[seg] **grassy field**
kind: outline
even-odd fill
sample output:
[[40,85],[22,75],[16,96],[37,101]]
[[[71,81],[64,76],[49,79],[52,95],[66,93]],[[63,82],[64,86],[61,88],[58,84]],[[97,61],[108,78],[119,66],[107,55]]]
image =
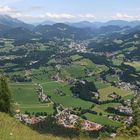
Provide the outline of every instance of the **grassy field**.
[[51,113],[53,113],[53,109],[52,104],[46,104],[48,103],[43,104],[38,101],[38,99],[35,89],[35,85],[31,84],[10,84],[10,87],[13,99],[14,99],[14,102],[16,106],[16,108],[19,108],[22,112],[26,111],[31,112],[45,112],[53,114]]
[[98,90],[100,94],[100,100],[106,100],[111,99],[107,96],[110,94],[114,92],[118,94],[119,96],[124,97],[132,94],[131,93],[131,92],[124,89],[122,89],[115,87],[111,86],[109,87],[103,88]]
[[120,66],[123,61],[123,59],[121,58],[116,58],[118,59],[114,58],[112,61],[114,65],[119,66]]
[[[53,82],[49,82],[47,83],[43,83],[42,85],[46,93],[46,94],[51,96],[51,100],[55,102],[55,103],[59,103],[65,106],[66,107],[77,107],[86,108],[90,108],[92,104],[91,102],[85,101],[78,98],[72,97],[72,92],[71,94],[70,86],[66,85],[65,83]],[[63,96],[61,96],[57,94],[56,93],[56,92],[58,89],[67,95]]]
[[115,82],[119,81],[119,77],[117,75],[113,75],[112,77],[112,75],[108,75],[106,78],[108,82],[112,82],[117,81]]
[[32,69],[32,81],[36,83],[38,83],[47,82],[51,80],[51,76],[55,74],[56,73],[54,69],[50,66],[46,67],[41,67],[38,69]]
[[95,81],[95,85],[98,90],[101,89],[106,88],[112,85],[108,83],[96,82]]
[[[34,84],[30,83],[31,84],[27,83],[29,84],[21,83],[23,84],[10,84],[10,87],[11,91],[16,107],[17,108],[21,109],[22,112],[26,111],[31,112],[48,112],[46,113],[52,114],[54,110],[53,109],[53,105],[49,103],[43,103],[43,104],[38,101],[38,98],[35,89],[36,88]],[[84,108],[86,109],[91,107],[92,103],[87,101],[85,101],[81,99],[73,97],[69,86],[64,83],[61,83],[53,81],[52,82],[48,82],[42,83],[42,84],[44,91],[45,94],[51,96],[51,100],[56,103],[59,103],[65,106],[66,107],[79,107]],[[63,96],[57,94],[57,90],[61,91],[66,94]]]
[[108,107],[115,107],[122,104],[118,103],[106,103],[108,104],[94,105],[96,106],[92,108],[92,110],[97,112],[98,114],[101,113],[104,115],[108,115],[111,114],[105,111]]
[[[38,101],[38,98],[35,89],[36,88],[34,84],[30,83],[24,84],[26,83],[21,84],[21,83],[19,84],[10,84],[12,95],[14,99],[14,101],[17,107],[21,109],[21,111],[38,112],[44,112],[53,113],[53,108],[52,104],[48,104],[48,103],[43,104]],[[55,82],[56,81],[52,81],[50,82],[46,82],[42,83],[42,84],[44,91],[45,94],[51,96],[51,99],[53,102],[61,104],[66,107],[80,107],[84,109],[89,109],[92,105],[92,103],[87,101],[85,101],[79,98],[73,97],[70,88],[70,86],[65,83]],[[110,99],[108,96],[110,93],[115,92],[119,95],[123,97],[125,99],[129,98],[131,95],[131,93],[125,90],[110,86],[110,84],[106,84],[99,82],[95,82],[95,84],[100,94],[100,100],[105,100]],[[104,109],[102,109],[102,106],[96,106],[96,110],[95,111],[99,112],[104,112]],[[62,92],[66,95],[61,95],[56,92],[58,91]]]
[[126,65],[129,65],[135,68],[137,72],[140,72],[140,62],[132,61],[134,62],[125,62]]
[[82,56],[81,56],[77,54],[76,55],[72,55],[70,58],[73,60],[71,61],[75,61],[80,59],[84,57]]
[[31,112],[47,112],[49,114],[53,114],[54,110],[53,108],[53,104],[36,104],[28,105],[24,104],[26,105],[20,106],[21,111],[24,112],[26,111]]
[[[100,65],[94,64],[91,60],[87,59],[81,59],[80,56],[76,56],[78,55],[72,57],[75,57],[72,59],[74,59],[71,65],[66,67],[64,70],[61,71],[64,71],[69,75],[72,77],[76,78],[78,77],[85,78],[85,75],[86,77],[89,73],[92,74],[90,73],[94,74],[97,74],[108,69],[107,68],[105,65]],[[77,60],[79,61],[76,61]]]
[[121,125],[119,122],[116,122],[109,119],[105,116],[94,115],[90,113],[86,113],[84,116],[89,120],[100,124],[103,125],[108,125],[118,127]]
[[91,72],[93,72],[95,74],[99,73],[106,70],[108,68],[104,65],[100,65],[94,64],[91,60],[87,59],[82,59],[78,61],[75,61],[74,64],[78,65],[83,66]]
[[65,68],[65,71],[70,74],[70,76],[75,78],[78,77],[85,77],[86,76],[85,71],[85,67],[80,65],[73,64]]

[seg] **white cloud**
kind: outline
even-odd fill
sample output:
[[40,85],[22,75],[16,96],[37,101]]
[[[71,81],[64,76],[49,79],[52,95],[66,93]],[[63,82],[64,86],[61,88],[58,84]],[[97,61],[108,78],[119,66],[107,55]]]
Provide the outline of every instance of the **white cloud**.
[[44,15],[43,12],[39,14],[40,13],[36,14],[35,15],[35,11],[40,9],[43,7],[32,7],[32,11],[34,8],[34,12],[31,12],[31,13],[27,11],[19,11],[15,9],[13,9],[8,6],[1,6],[0,4],[0,14],[3,14],[8,15],[14,18],[19,18],[19,19],[31,22],[35,22],[41,20],[41,21],[46,20],[55,20],[60,21],[75,20],[79,19],[84,20],[93,19],[95,18],[94,14],[89,14],[91,13],[85,14],[76,14],[62,13],[58,13],[44,12]]
[[24,0],[0,0],[0,14],[4,15],[8,15],[14,18],[21,17],[22,16],[22,12],[19,11],[15,9],[9,7],[8,4],[13,3],[19,2]]
[[65,13],[61,13],[59,14],[55,13],[51,13],[47,12],[45,15],[46,17],[54,19],[72,19],[76,17],[76,16],[71,14]]
[[10,8],[11,7],[5,6],[0,6],[0,14],[3,14],[8,15],[12,17],[17,17],[21,16],[21,13],[20,12]]
[[130,19],[134,17],[127,14],[122,13],[118,13],[117,12],[116,17],[121,18],[130,18]]
[[115,19],[123,19],[126,20],[124,19],[129,20],[140,20],[140,15],[129,15],[125,13],[116,13],[116,15],[112,17]]
[[12,9],[7,6],[0,6],[0,13],[9,13],[13,11]]
[[82,18],[95,19],[96,18],[94,14],[89,14],[91,13],[87,14],[80,14],[79,17]]

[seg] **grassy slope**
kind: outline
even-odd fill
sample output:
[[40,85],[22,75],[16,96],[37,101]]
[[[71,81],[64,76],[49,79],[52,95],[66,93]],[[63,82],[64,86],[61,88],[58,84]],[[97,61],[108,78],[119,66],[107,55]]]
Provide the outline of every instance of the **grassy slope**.
[[[0,139],[3,140],[61,140],[61,139],[63,140],[63,138],[60,138],[49,135],[45,136],[47,135],[42,135],[32,130],[28,127],[22,124],[13,118],[8,115],[4,113],[0,113]],[[10,134],[11,133],[14,135],[10,136]]]
[[[120,125],[120,123],[118,122],[113,121],[108,119],[106,116],[102,116],[94,115],[90,113],[86,113],[85,116],[86,116],[88,120],[101,124],[105,125],[109,125],[119,127]],[[99,120],[99,118],[100,118],[100,119]]]
[[35,85],[31,84],[10,84],[11,92],[14,99],[14,103],[15,101],[18,105],[17,109],[18,108],[22,110],[20,111],[37,112],[46,112],[52,114],[53,112],[53,108],[52,104],[43,104],[38,101],[38,99],[35,89]]
[[100,96],[100,100],[106,100],[111,98],[108,98],[108,95],[112,93],[112,92],[116,92],[119,96],[125,97],[126,96],[131,95],[131,92],[124,89],[121,89],[116,87],[110,86],[110,87],[99,89]]
[[[60,137],[56,137],[51,135],[42,135],[32,130],[28,127],[22,124],[13,118],[8,115],[4,113],[0,113],[0,140],[71,140],[69,139],[64,138]],[[140,138],[140,137],[136,138],[123,138],[117,137],[119,138],[113,138],[113,140],[139,140]],[[93,139],[83,138],[81,140],[91,140]],[[75,139],[72,140],[79,140],[81,139],[79,138],[75,138]],[[108,138],[106,139],[102,139],[104,140],[108,140]],[[9,134],[12,133],[12,136]],[[109,140],[111,140],[110,138]]]

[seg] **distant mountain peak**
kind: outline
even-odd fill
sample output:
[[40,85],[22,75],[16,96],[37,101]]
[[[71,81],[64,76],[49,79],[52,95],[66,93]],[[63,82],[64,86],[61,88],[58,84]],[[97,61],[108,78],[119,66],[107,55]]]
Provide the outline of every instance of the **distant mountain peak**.
[[28,29],[32,28],[33,25],[27,24],[25,22],[21,21],[18,19],[11,17],[8,15],[0,15],[0,24],[3,25],[13,28],[21,27],[28,28]]

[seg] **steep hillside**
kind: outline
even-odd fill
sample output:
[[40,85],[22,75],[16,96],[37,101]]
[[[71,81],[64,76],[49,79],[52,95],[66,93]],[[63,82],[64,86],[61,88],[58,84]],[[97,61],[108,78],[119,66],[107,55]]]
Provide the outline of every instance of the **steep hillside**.
[[[57,137],[49,135],[43,135],[36,132],[32,130],[28,127],[22,124],[13,118],[8,115],[4,113],[0,113],[0,139],[3,140],[71,140],[67,138]],[[135,138],[123,138],[117,137],[119,138],[114,138],[114,140],[138,140],[140,139],[139,137]],[[83,138],[76,138],[72,140],[91,140],[93,139],[85,138],[87,139]],[[111,140],[108,138],[104,139],[103,137],[103,140]]]
[[0,113],[0,139],[3,140],[59,140],[63,138],[60,138],[52,136],[48,136],[42,135],[32,130],[28,127],[22,124],[13,118],[8,115],[4,113]]
[[7,15],[0,15],[0,24],[11,27],[12,28],[23,27],[28,29],[32,29],[33,27],[33,25],[27,24],[22,21],[19,20],[15,18],[13,18]]

